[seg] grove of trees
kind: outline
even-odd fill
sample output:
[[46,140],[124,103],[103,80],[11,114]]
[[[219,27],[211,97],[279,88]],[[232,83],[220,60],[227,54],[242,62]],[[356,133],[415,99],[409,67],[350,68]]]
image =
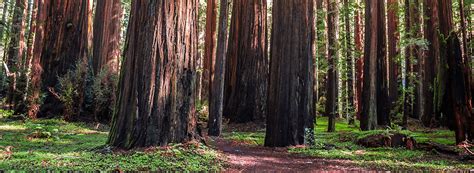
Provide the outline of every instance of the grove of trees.
[[117,148],[130,149],[142,147],[159,146],[196,140],[207,135],[220,136],[225,124],[253,123],[265,126],[265,146],[276,147],[314,144],[314,128],[319,125],[316,119],[321,116],[328,117],[327,132],[337,132],[336,121],[341,119],[363,131],[398,128],[411,129],[410,124],[417,122],[427,128],[446,127],[456,132],[456,143],[474,142],[474,119],[472,101],[474,86],[472,62],[474,45],[473,38],[474,2],[466,0],[234,0],[161,0],[3,0],[0,27],[1,66],[0,93],[3,106],[31,119],[60,117],[68,121],[102,122],[111,124],[108,144]]

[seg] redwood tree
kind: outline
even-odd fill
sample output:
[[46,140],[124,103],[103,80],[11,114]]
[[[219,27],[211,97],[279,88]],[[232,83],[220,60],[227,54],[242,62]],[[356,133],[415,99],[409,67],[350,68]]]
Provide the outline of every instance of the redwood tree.
[[10,78],[9,94],[8,95],[7,100],[11,106],[15,107],[20,100],[21,100],[22,92],[20,88],[18,79],[22,72],[22,63],[24,56],[24,52],[26,44],[25,39],[25,31],[27,24],[27,0],[16,0],[14,13],[13,16],[12,26],[10,36],[11,37],[8,50],[8,57],[6,60],[9,69],[11,73]]
[[255,120],[263,120],[265,115],[267,92],[268,66],[267,49],[266,20],[266,0],[233,0],[233,6],[226,65],[224,112],[225,115],[230,118],[231,122],[243,123]]
[[208,119],[209,130],[208,134],[211,136],[220,136],[222,129],[223,110],[224,92],[225,65],[226,55],[228,23],[228,9],[229,5],[228,0],[221,0],[219,23],[218,46],[216,58],[215,71],[214,78],[212,83],[211,94],[209,108],[209,121]]
[[207,0],[206,18],[205,37],[205,44],[204,53],[203,68],[202,86],[201,97],[205,100],[209,100],[211,89],[214,68],[214,64],[216,56],[217,44],[216,45],[217,27],[217,12],[218,8],[217,4],[217,0]]
[[329,118],[328,127],[328,132],[335,132],[335,125],[337,110],[337,99],[338,93],[337,82],[338,84],[337,75],[337,59],[338,53],[337,44],[338,38],[337,40],[338,16],[337,18],[338,12],[338,0],[327,0],[328,8],[328,21],[327,25],[328,25],[327,31],[328,41],[328,53],[327,57],[328,61],[327,84],[326,100],[326,106],[325,108],[326,114]]
[[364,69],[364,81],[362,95],[362,97],[361,130],[374,130],[377,125],[379,117],[385,115],[379,115],[382,111],[382,105],[380,105],[383,100],[382,86],[383,74],[381,71],[384,57],[384,30],[383,19],[385,19],[383,11],[383,1],[366,0],[365,15],[366,24],[365,31]]
[[195,107],[195,93],[196,67],[195,62],[198,53],[197,34],[198,0],[167,0],[163,1],[145,0],[134,0],[132,4],[131,16],[129,25],[122,69],[119,85],[118,100],[109,137],[108,144],[115,147],[127,149],[140,147],[161,146],[171,143],[179,143],[189,141],[198,137]]
[[94,21],[94,39],[93,37],[94,45],[94,49],[92,61],[93,69],[94,74],[98,74],[102,69],[107,68],[111,73],[116,73],[119,67],[120,49],[120,39],[122,11],[121,2],[120,0],[99,0],[96,5],[96,9]]
[[[32,92],[30,100],[33,104],[30,107],[30,117],[35,118],[39,110],[41,116],[49,116],[58,115],[63,113],[63,107],[58,97],[55,93],[58,89],[58,76],[65,75],[68,71],[72,70],[78,61],[84,61],[88,58],[91,41],[92,0],[51,0],[40,3],[38,7],[37,25],[33,60],[32,83]],[[38,101],[41,94],[46,95],[39,109]],[[80,101],[77,102],[80,106]]]
[[312,103],[313,64],[314,24],[313,20],[314,10],[314,0],[275,0],[273,8],[273,22],[272,26],[270,74],[268,106],[267,129],[266,128],[265,146],[274,147],[280,147],[310,143],[313,136],[314,119],[315,117],[311,110]]
[[398,0],[387,0],[387,24],[388,46],[388,83],[389,81],[388,90],[389,99],[388,102],[389,106],[393,109],[397,106],[397,102],[399,98],[398,95],[398,88],[399,66],[397,62],[397,58],[399,54],[399,47],[398,47],[400,35],[398,31],[398,11],[399,7]]

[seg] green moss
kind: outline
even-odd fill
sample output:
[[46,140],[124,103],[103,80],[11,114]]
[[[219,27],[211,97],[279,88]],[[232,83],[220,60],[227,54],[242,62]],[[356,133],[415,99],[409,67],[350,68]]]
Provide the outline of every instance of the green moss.
[[[12,122],[0,122],[0,146],[4,147],[9,146],[13,146],[13,154],[9,157],[0,147],[0,170],[13,170],[36,171],[46,170],[69,171],[110,171],[118,168],[123,171],[152,170],[180,170],[197,171],[220,170],[223,166],[223,162],[219,157],[219,153],[203,145],[175,145],[165,148],[158,148],[148,152],[143,151],[127,152],[111,154],[100,154],[94,151],[94,149],[102,146],[106,143],[108,132],[96,130],[85,124],[79,123],[70,123],[60,120],[38,120],[40,121]],[[29,138],[28,136],[37,132],[46,133],[50,133],[50,135],[40,139],[34,138]]]

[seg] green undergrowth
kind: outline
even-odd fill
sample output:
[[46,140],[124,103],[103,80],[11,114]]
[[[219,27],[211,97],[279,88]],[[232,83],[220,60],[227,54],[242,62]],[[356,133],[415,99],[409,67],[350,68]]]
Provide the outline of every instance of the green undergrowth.
[[[289,153],[313,156],[318,158],[351,160],[355,165],[368,168],[372,168],[392,170],[411,170],[416,169],[427,170],[441,170],[460,169],[465,170],[470,169],[474,166],[471,163],[463,162],[440,156],[433,152],[414,150],[408,150],[404,148],[365,148],[356,144],[357,140],[370,135],[379,134],[402,133],[414,137],[418,143],[427,142],[433,142],[448,145],[454,145],[454,133],[448,130],[437,129],[428,131],[377,130],[364,132],[360,131],[358,125],[349,125],[344,121],[338,121],[336,124],[337,133],[327,133],[327,118],[318,118],[315,130],[315,145],[310,147],[302,148],[288,148]],[[253,145],[263,145],[265,131],[253,133],[243,132],[234,132],[226,133],[225,138],[240,141]]]
[[[223,162],[220,158],[219,153],[203,145],[196,144],[184,145],[171,145],[170,147],[128,152],[116,152],[108,154],[100,154],[100,148],[104,148],[107,138],[107,129],[97,130],[91,125],[79,123],[70,123],[60,120],[43,120],[33,121],[27,120],[24,122],[17,121],[11,122],[6,122],[0,119],[0,170],[41,171],[49,170],[60,171],[111,171],[115,170],[130,171],[151,171],[174,170],[200,171],[219,170],[223,167]],[[12,152],[8,152],[8,147],[13,147]]]

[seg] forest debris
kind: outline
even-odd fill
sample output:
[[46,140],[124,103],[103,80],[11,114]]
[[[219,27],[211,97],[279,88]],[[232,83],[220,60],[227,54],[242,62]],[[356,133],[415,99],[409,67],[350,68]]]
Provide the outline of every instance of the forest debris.
[[388,135],[384,134],[380,134],[370,135],[366,137],[362,138],[357,141],[357,144],[366,147],[370,148],[391,147],[393,148],[404,147],[411,150],[415,148],[416,143],[415,139],[406,135],[398,133],[394,134],[390,134]]

